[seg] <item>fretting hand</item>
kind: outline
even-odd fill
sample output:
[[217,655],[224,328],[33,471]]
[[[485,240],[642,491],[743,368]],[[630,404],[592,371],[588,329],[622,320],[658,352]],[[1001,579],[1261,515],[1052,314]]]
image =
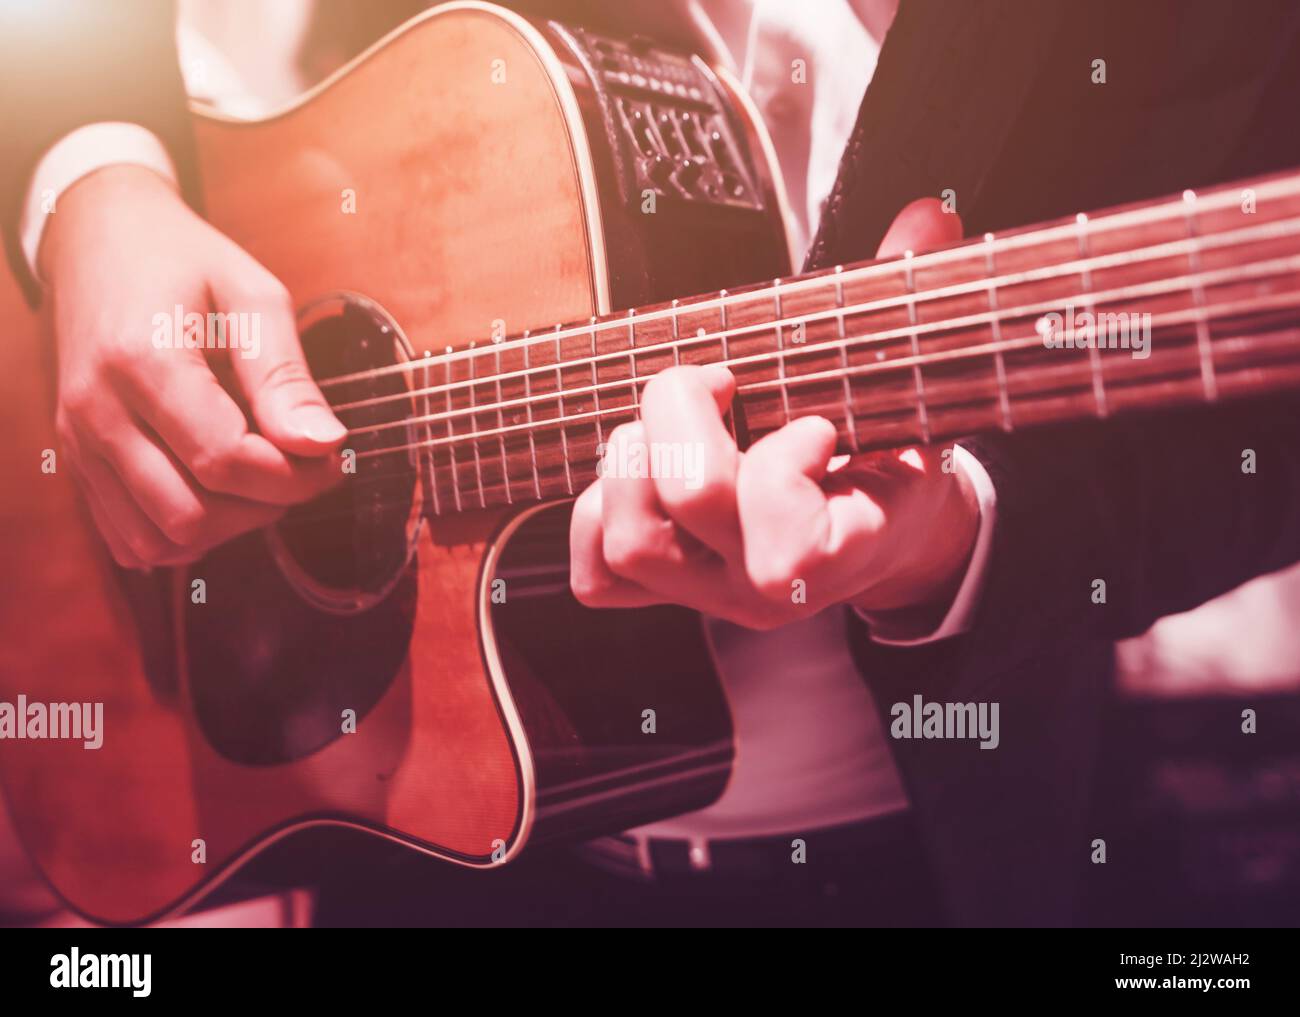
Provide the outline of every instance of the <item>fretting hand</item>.
[[[943,449],[936,447],[850,457],[841,464],[835,459],[836,428],[820,416],[798,419],[740,452],[722,420],[736,390],[733,375],[721,366],[671,368],[650,379],[641,398],[641,419],[618,427],[609,437],[611,461],[625,461],[634,449],[691,447],[699,450],[697,475],[633,477],[609,469],[576,499],[571,526],[571,582],[576,598],[592,607],[631,607],[664,603],[680,604],[754,628],[772,628],[837,603],[851,603],[870,611],[939,619],[961,583],[978,528],[979,509],[972,487],[960,470],[943,471]],[[896,219],[879,249],[882,257],[937,247],[960,239],[961,222],[930,199],[909,204]]]

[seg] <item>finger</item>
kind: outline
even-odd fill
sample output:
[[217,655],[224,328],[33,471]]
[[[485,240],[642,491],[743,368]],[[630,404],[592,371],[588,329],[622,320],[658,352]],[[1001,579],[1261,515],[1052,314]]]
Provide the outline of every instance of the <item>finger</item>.
[[570,525],[570,585],[576,599],[585,606],[603,608],[622,608],[647,606],[663,601],[634,582],[615,575],[605,562],[603,547],[602,502],[602,482],[597,482],[588,487],[575,502]]
[[936,199],[927,197],[915,200],[903,208],[895,218],[880,245],[877,256],[881,258],[895,257],[909,250],[918,253],[961,241],[963,234],[961,218],[954,212],[944,212],[942,203]]
[[599,484],[600,489],[602,542],[601,551],[607,568],[614,574],[675,603],[693,605],[701,595],[700,586],[710,584],[711,578],[696,549],[688,546],[677,526],[663,510],[654,479],[623,468],[635,463],[632,450],[645,445],[645,430],[641,421],[618,426],[611,434]]
[[73,444],[68,443],[64,445],[66,457],[77,474],[83,502],[90,513],[96,528],[117,565],[124,568],[133,569],[143,568],[144,564],[131,550],[99,503],[99,498],[84,472],[79,451]]
[[260,267],[240,264],[235,276],[214,286],[214,302],[221,313],[246,315],[257,340],[231,351],[233,371],[250,406],[259,431],[281,450],[305,457],[325,457],[337,449],[348,431],[335,417],[314,379],[303,355],[290,296],[284,288]]
[[194,555],[173,544],[143,512],[123,485],[108,462],[97,453],[82,454],[80,471],[91,496],[90,500],[98,504],[97,523],[102,519],[101,532],[117,534],[134,560],[143,565],[165,565],[180,564],[193,560]]
[[167,539],[180,548],[196,544],[201,536],[205,519],[205,511],[201,498],[168,455],[141,431],[130,423],[123,423],[100,448],[101,453],[114,469],[122,483],[143,511]]
[[243,412],[220,384],[204,359],[187,350],[159,353],[170,360],[161,365],[153,359],[138,363],[122,375],[126,399],[204,490],[279,505],[295,504],[321,494],[341,478],[341,469],[332,460],[291,458],[264,437],[250,432]]
[[106,447],[105,456],[134,500],[165,537],[185,553],[195,556],[227,540],[270,524],[284,514],[283,506],[199,490],[183,473],[177,462],[140,430],[130,430]]
[[130,550],[112,522],[100,506],[97,497],[87,488],[84,500],[92,516],[96,528],[109,550],[111,556],[119,567],[130,569],[142,569],[147,566]]
[[839,468],[828,474],[821,487],[829,495],[855,488],[864,489],[881,503],[897,494],[910,481],[914,481],[941,473],[944,452],[951,453],[951,446],[909,446],[903,449],[878,451],[848,456]]
[[659,373],[646,385],[641,402],[646,455],[658,465],[653,480],[655,492],[667,516],[708,547],[729,560],[739,560],[741,547],[735,485],[740,454],[722,418],[735,393],[735,381],[729,370],[716,365],[707,367],[677,367]]
[[853,491],[829,500],[821,485],[836,447],[837,433],[833,424],[821,417],[805,417],[763,438],[748,451],[740,466],[737,487],[747,575],[757,590],[775,600],[788,600],[795,580],[805,581],[809,602],[828,603],[852,591],[865,542],[883,526],[883,511],[865,492]]

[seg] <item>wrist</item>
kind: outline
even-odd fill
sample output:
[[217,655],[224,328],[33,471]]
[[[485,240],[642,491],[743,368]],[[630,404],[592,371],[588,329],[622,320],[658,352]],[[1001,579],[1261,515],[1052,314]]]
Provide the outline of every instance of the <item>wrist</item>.
[[899,617],[918,624],[927,618],[942,619],[952,604],[972,559],[980,527],[980,502],[973,484],[963,470],[957,468],[945,485],[947,490],[937,504],[925,513],[919,505],[903,517],[926,520],[910,532],[889,537],[893,546],[902,549],[893,567],[851,602],[852,606],[883,618]]
[[77,179],[59,196],[58,211],[51,215],[40,241],[35,260],[38,277],[52,282],[56,279],[60,263],[70,254],[74,255],[82,246],[80,240],[88,230],[94,234],[94,223],[122,210],[129,210],[128,219],[133,219],[137,210],[155,201],[170,203],[182,200],[174,180],[144,165],[123,163],[103,166]]

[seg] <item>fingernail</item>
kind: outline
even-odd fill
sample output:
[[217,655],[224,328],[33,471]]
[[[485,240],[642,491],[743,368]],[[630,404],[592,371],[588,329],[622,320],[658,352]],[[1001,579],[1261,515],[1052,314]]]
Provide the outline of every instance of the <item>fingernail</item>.
[[346,435],[347,430],[333,415],[329,410],[322,406],[309,404],[298,408],[293,412],[292,419],[295,427],[313,441],[324,444],[331,444],[340,440]]

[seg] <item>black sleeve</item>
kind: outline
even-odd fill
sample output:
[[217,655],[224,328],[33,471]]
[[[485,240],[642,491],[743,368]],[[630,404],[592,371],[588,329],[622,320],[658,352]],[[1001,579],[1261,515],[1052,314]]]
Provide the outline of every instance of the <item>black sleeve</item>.
[[1300,561],[1300,398],[1290,395],[1279,399],[1137,418],[1124,421],[965,441],[987,468],[997,492],[997,517],[985,582],[966,650],[984,656],[992,669],[1011,668],[1054,646],[1099,639],[1117,640],[1141,634],[1160,617],[1190,609],[1258,576]]
[[32,172],[43,153],[56,141],[79,126],[100,121],[137,122],[159,137],[174,159],[184,192],[193,201],[197,194],[195,158],[184,87],[175,46],[175,12],[172,0],[44,0],[40,3],[0,3],[0,66],[4,66],[0,110],[4,151],[0,166],[0,221],[10,265],[33,305],[40,295],[19,246],[19,217]]

